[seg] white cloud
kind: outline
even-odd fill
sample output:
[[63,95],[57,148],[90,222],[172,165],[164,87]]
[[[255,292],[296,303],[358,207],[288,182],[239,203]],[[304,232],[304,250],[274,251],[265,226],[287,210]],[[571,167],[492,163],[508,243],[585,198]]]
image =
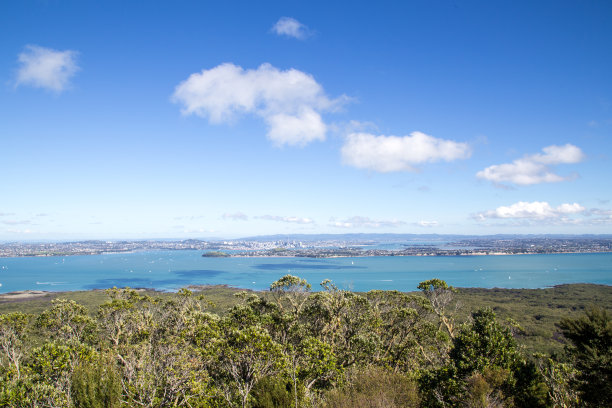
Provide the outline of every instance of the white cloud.
[[55,50],[34,45],[28,45],[23,52],[19,54],[18,59],[21,65],[17,72],[16,85],[29,85],[35,87],[48,89],[56,92],[60,92],[66,89],[69,85],[69,80],[79,69],[76,63],[77,52],[71,50],[61,51]]
[[511,163],[507,163],[498,165],[493,165],[477,173],[477,177],[497,183],[508,182],[520,185],[526,185],[564,181],[570,179],[567,177],[563,177],[553,172],[550,166],[558,164],[572,164],[577,163],[583,160],[585,156],[581,149],[571,144],[560,146],[553,145],[543,148],[543,154],[539,154],[527,155],[520,159],[515,160]]
[[293,115],[280,113],[267,117],[266,120],[270,128],[268,136],[271,140],[279,144],[302,145],[317,140],[324,140],[326,135],[327,127],[318,113],[309,107],[304,107],[297,113]]
[[329,226],[341,228],[358,228],[362,227],[369,228],[396,227],[397,226],[406,224],[405,222],[396,219],[390,220],[373,220],[368,217],[360,216],[354,216],[347,219],[339,220],[332,218],[330,220]]
[[310,35],[310,30],[306,26],[295,19],[290,17],[281,17],[274,25],[271,30],[278,35],[281,35],[291,37],[302,40],[306,38]]
[[416,223],[418,226],[425,227],[435,227],[439,225],[440,224],[436,221],[426,221],[422,220]]
[[315,220],[308,218],[292,216],[284,216],[266,215],[258,216],[254,217],[254,218],[272,221],[291,223],[304,224],[313,224]]
[[230,63],[224,63],[208,70],[193,74],[175,88],[172,100],[183,105],[182,111],[184,115],[194,114],[208,119],[212,123],[221,123],[230,121],[240,114],[251,113],[263,118],[269,127],[267,137],[278,145],[304,145],[315,140],[325,140],[327,127],[321,116],[322,112],[334,110],[347,100],[345,96],[332,100],[327,97],[322,87],[311,75],[295,69],[280,70],[269,64],[263,64],[256,69],[245,69]]
[[552,207],[548,202],[527,202],[521,201],[509,206],[501,206],[493,210],[479,213],[474,216],[478,220],[482,220],[494,218],[499,219],[510,219],[514,218],[529,219],[552,219],[565,217],[569,215],[585,213],[586,208],[577,203],[570,204],[566,203],[560,205],[556,207]]
[[448,161],[468,158],[471,154],[471,150],[467,143],[461,143],[450,140],[436,138],[420,132],[412,132],[411,134],[403,137],[393,136],[378,136],[367,133],[353,133],[348,135],[341,150],[343,162],[354,167],[368,169],[380,172],[409,171],[415,171],[415,165],[443,160]]
[[244,221],[248,220],[248,216],[245,214],[241,212],[237,212],[235,213],[224,213],[222,216],[223,219],[238,220],[244,220]]

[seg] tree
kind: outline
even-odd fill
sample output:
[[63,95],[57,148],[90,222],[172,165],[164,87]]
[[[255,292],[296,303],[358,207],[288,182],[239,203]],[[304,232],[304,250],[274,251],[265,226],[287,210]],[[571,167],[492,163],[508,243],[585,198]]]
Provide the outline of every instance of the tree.
[[311,289],[311,285],[306,280],[293,275],[287,274],[278,280],[272,283],[270,287],[270,291],[273,295],[280,309],[283,310],[287,305],[295,316],[299,315]]
[[559,325],[563,334],[571,343],[567,351],[578,371],[577,380],[577,385],[582,403],[589,407],[612,407],[612,317],[604,308],[592,307],[586,311],[584,316],[576,319],[563,319]]
[[450,355],[452,361],[457,371],[457,375],[461,378],[471,374],[476,371],[481,371],[486,367],[491,367],[509,368],[519,360],[519,355],[516,342],[509,329],[497,323],[495,313],[489,308],[484,308],[472,313],[473,323],[462,328],[459,334],[455,339]]
[[66,341],[71,341],[82,342],[95,331],[95,322],[89,315],[87,309],[83,306],[72,300],[62,299],[55,299],[51,301],[52,307],[42,312],[37,321],[37,325],[47,330],[53,336],[57,336]]
[[[325,388],[329,386],[342,375],[343,369],[338,366],[336,358],[330,346],[313,337],[309,337],[302,340],[298,347],[297,353],[291,356],[294,358],[290,361],[291,369],[291,375],[294,382],[294,388],[296,383],[295,372],[304,385],[307,397],[311,396],[311,390],[317,386],[321,389]],[[293,392],[297,393],[295,387]],[[297,395],[296,397],[296,408],[297,406]]]
[[4,366],[4,358],[14,371],[14,377],[18,380],[21,376],[21,364],[24,354],[24,339],[26,335],[25,330],[29,323],[31,317],[23,313],[17,312],[13,313],[0,315],[0,349],[2,353],[0,360]]
[[355,293],[340,289],[329,280],[324,280],[321,284],[324,291],[318,292],[312,295],[302,315],[308,331],[322,341],[330,346],[340,366],[345,368],[363,361],[369,361],[376,348],[378,343],[376,330],[373,330],[376,320],[369,302],[366,298]]
[[34,406],[44,406],[57,407],[70,406],[72,382],[71,378],[76,366],[80,363],[89,361],[96,357],[96,352],[89,346],[76,342],[67,342],[59,340],[55,340],[45,343],[32,351],[29,363],[29,368],[32,374],[34,385],[32,393],[38,403]]
[[[379,348],[373,356],[375,364],[388,366],[395,371],[403,371],[407,372],[419,369],[422,365],[438,363],[448,348],[448,342],[436,337],[437,327],[430,322],[431,308],[428,300],[421,296],[411,295],[395,291],[372,290],[366,294],[376,322],[371,329],[376,331],[379,339]],[[439,344],[444,344],[444,353],[440,349]]]
[[[422,383],[429,400],[425,406],[463,406],[478,407],[513,406],[513,399],[526,400],[524,394],[537,393],[537,398],[530,399],[532,405],[519,405],[533,407],[541,406],[542,391],[524,369],[524,365],[515,340],[509,328],[503,326],[496,321],[495,313],[488,307],[472,313],[472,323],[464,325],[453,340],[453,346],[449,354],[450,360],[448,364],[423,376]],[[518,376],[522,376],[521,381],[517,382]]]
[[571,364],[558,362],[543,355],[536,355],[538,369],[542,376],[548,388],[547,393],[553,408],[573,408],[579,406],[579,400],[578,395],[573,386],[577,375],[577,371]]
[[[255,326],[240,329],[236,329],[231,327],[227,327],[219,348],[219,363],[221,370],[218,374],[219,385],[225,388],[225,395],[228,402],[232,403],[234,391],[237,391],[241,406],[245,408],[248,406],[249,396],[254,386],[263,378],[276,374],[282,370],[284,363],[282,356],[281,346],[273,341],[267,331]],[[236,389],[227,388],[227,380],[235,384]]]
[[447,311],[447,308],[451,303],[453,299],[453,295],[456,289],[448,285],[445,281],[438,279],[432,279],[419,283],[418,287],[430,302],[432,308],[440,320],[440,326],[445,327],[451,338],[455,338],[455,328],[454,321]]
[[99,307],[98,314],[98,321],[101,327],[103,336],[109,341],[112,347],[116,348],[121,344],[127,343],[130,336],[134,334],[137,325],[136,310],[137,305],[150,299],[139,295],[135,290],[129,288],[119,289],[115,288],[105,290],[110,299]]

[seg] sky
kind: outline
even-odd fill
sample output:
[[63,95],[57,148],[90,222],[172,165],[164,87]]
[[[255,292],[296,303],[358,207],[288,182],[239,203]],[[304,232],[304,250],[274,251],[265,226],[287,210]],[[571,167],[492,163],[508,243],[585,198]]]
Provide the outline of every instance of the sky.
[[612,1],[336,1],[104,1],[7,0],[0,2],[0,241],[149,238],[231,238],[268,234],[321,233],[507,234],[612,234]]

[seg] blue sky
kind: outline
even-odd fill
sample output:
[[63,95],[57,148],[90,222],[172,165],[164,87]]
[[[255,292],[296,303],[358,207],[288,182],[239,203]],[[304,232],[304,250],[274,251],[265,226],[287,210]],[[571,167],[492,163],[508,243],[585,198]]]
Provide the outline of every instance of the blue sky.
[[0,2],[0,240],[236,237],[259,234],[372,232],[490,234],[503,233],[612,233],[612,52],[612,4],[608,1],[537,1],[276,2],[10,1]]

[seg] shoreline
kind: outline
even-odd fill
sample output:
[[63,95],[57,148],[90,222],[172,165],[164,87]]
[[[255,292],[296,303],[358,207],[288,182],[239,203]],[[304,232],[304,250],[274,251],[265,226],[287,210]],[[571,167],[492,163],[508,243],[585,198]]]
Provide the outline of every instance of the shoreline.
[[[217,259],[221,258],[299,258],[322,259],[345,258],[391,257],[454,257],[477,256],[503,256],[526,255],[551,255],[574,254],[610,254],[612,251],[562,251],[540,252],[523,252],[511,253],[496,251],[488,253],[476,252],[455,254],[457,253],[422,253],[406,254],[400,253],[378,254],[333,255],[325,255],[319,256],[294,254],[294,255],[271,254],[255,255],[250,255],[242,253],[238,255],[228,253],[228,256],[208,257]],[[131,254],[143,252],[151,252],[186,251],[185,249],[154,249],[148,250],[137,249],[139,250],[121,251],[107,251],[96,253],[51,254],[29,254],[10,256],[0,255],[0,259],[33,258],[39,258],[85,256]],[[196,252],[202,250],[192,250]]]
[[[71,290],[52,291],[34,290],[25,290],[0,293],[0,304],[31,300],[48,296],[72,293],[83,293],[102,292],[110,288],[97,288],[95,289]],[[454,288],[459,290],[504,291],[537,291],[581,285],[612,288],[612,284],[593,283],[583,282],[575,282],[573,283],[566,283],[538,288],[516,288],[490,287],[480,287],[468,286],[464,287],[454,286]],[[202,292],[207,290],[222,289],[260,293],[268,292],[267,288],[263,290],[258,290],[250,288],[243,288],[234,286],[227,284],[196,284],[183,287],[196,292]],[[169,291],[143,287],[130,287],[130,289],[140,292],[151,292],[163,294],[177,293],[179,291]],[[417,290],[405,291],[401,293],[421,293]],[[309,293],[315,293],[320,292],[319,290],[314,290]],[[357,293],[366,293],[368,292],[350,291]],[[392,291],[392,289],[385,289],[382,291]]]

